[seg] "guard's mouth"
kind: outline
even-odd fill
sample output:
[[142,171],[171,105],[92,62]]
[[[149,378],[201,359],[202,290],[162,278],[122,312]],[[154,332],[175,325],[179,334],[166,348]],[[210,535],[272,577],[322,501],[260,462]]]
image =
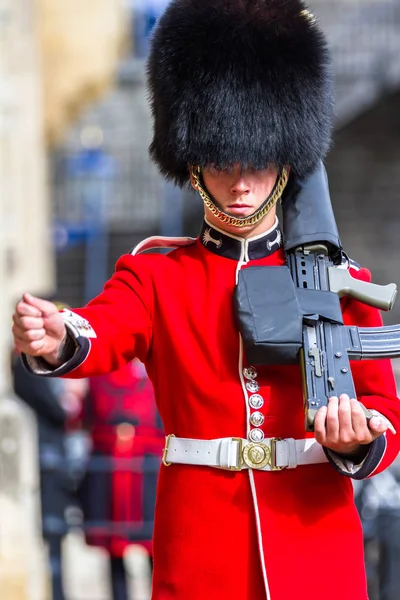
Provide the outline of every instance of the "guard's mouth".
[[253,208],[249,205],[243,204],[231,204],[233,205],[229,205],[228,208],[229,211],[234,213],[241,214],[246,212],[250,209],[252,209]]

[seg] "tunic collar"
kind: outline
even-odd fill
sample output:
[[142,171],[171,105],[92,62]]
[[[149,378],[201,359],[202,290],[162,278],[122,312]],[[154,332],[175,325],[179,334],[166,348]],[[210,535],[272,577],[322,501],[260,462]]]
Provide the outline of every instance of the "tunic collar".
[[282,245],[282,233],[280,229],[277,217],[272,228],[260,235],[245,239],[226,232],[211,224],[205,218],[199,238],[202,245],[210,251],[220,256],[234,260],[246,262],[267,257],[277,251]]

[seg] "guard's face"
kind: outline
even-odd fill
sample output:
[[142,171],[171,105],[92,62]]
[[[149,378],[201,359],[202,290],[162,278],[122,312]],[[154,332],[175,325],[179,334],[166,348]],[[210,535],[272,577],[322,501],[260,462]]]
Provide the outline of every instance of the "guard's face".
[[[235,217],[249,216],[258,210],[273,189],[279,173],[275,166],[270,166],[263,170],[243,169],[240,164],[235,164],[232,168],[220,170],[212,166],[202,170],[203,181],[208,191],[216,201],[219,207],[226,213]],[[275,222],[275,211],[271,211],[271,215],[267,215],[264,220],[266,225],[270,226],[269,221]],[[215,218],[206,207],[206,215],[210,222],[214,222]],[[237,234],[246,233],[243,229],[240,233],[236,228],[232,228],[232,232]],[[221,222],[217,219],[214,223],[221,228]]]

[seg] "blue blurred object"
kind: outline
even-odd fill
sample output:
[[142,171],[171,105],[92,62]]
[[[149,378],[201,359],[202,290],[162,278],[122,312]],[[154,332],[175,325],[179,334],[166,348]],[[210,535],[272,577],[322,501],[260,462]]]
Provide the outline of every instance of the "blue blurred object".
[[84,243],[86,247],[85,266],[85,278],[84,301],[87,302],[101,291],[107,278],[108,253],[109,205],[112,200],[113,186],[117,175],[116,160],[102,148],[102,131],[92,127],[82,132],[82,150],[66,159],[63,165],[64,176],[69,183],[70,194],[68,191],[65,198],[66,208],[66,218],[57,220],[53,224],[53,232],[56,249],[61,251],[79,243]]
[[144,58],[148,55],[149,47],[149,41],[153,29],[159,17],[164,11],[170,0],[131,0],[132,12],[132,30],[135,54],[137,58]]

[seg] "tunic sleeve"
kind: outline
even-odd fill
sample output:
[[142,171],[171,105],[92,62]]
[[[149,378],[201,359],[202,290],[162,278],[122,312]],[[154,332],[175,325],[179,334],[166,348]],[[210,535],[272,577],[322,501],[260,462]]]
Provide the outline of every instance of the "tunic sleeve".
[[44,361],[23,355],[24,364],[30,371],[40,375],[53,377],[66,376],[70,378],[81,378],[108,373],[117,370],[137,356],[144,363],[151,349],[153,330],[154,290],[150,258],[158,258],[155,256],[133,256],[125,255],[117,263],[115,273],[105,286],[103,292],[89,303],[86,307],[62,312],[70,336],[74,339],[76,348],[72,358],[53,371]]
[[[326,450],[327,457],[333,465],[343,474],[356,479],[363,479],[379,473],[390,465],[396,457],[400,449],[400,402],[397,396],[395,379],[390,359],[379,360],[351,361],[351,367],[358,400],[375,413],[380,415],[388,420],[390,424],[390,429],[374,441],[362,461],[358,464],[354,464],[334,452]],[[347,297],[342,306],[345,325],[355,325],[361,327],[379,327],[383,325],[380,311],[351,298]],[[350,272],[352,276],[358,279],[369,282],[371,278],[370,272],[366,269],[357,269],[351,268]]]

